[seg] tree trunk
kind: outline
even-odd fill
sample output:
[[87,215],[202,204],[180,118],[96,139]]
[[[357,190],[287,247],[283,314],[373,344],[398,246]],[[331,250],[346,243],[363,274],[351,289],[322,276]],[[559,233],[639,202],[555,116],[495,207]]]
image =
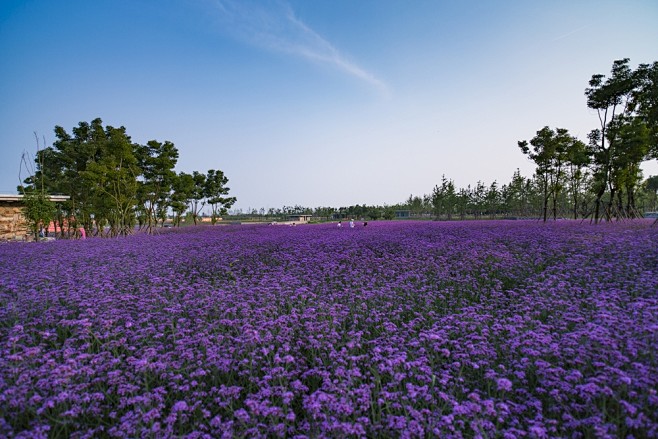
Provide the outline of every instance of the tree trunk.
[[612,208],[614,204],[614,201],[616,193],[616,188],[612,187],[610,191],[610,198],[607,205],[606,210],[606,220],[611,222],[612,218]]
[[594,224],[598,224],[600,216],[600,211],[601,201],[603,196],[605,192],[605,185],[597,192],[596,196],[595,205],[595,211]]
[[545,180],[544,185],[543,206],[543,220],[544,224],[547,220],[548,204],[549,195],[548,192],[547,183]]
[[635,207],[635,203],[634,190],[630,188],[627,191],[627,206],[628,214],[629,218],[638,218],[637,211]]

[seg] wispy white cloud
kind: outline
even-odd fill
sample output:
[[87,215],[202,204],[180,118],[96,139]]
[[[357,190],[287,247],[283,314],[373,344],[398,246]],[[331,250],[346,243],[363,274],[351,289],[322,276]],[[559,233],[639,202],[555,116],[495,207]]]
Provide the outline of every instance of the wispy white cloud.
[[582,31],[590,27],[590,23],[581,27],[561,35],[557,37],[552,40],[554,42],[568,37],[572,35]]
[[220,14],[220,19],[223,25],[234,37],[260,47],[305,58],[312,61],[331,66],[345,73],[363,81],[385,93],[389,93],[387,85],[373,74],[347,58],[335,47],[296,16],[290,5],[282,1],[216,0],[215,3]]

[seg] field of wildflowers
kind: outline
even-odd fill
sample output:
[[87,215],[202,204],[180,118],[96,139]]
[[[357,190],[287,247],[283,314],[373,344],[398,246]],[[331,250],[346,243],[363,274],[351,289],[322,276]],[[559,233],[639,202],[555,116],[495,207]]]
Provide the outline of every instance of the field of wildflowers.
[[447,437],[658,437],[658,229],[643,221],[595,226],[566,221],[548,224],[521,221],[495,222],[371,222],[368,227],[338,229],[334,225],[201,227],[167,231],[161,235],[0,246],[0,437]]

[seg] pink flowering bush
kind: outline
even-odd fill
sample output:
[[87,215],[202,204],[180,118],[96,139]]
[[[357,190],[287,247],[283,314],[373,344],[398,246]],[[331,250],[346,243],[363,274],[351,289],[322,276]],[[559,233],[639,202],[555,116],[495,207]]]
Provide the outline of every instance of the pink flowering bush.
[[658,437],[658,229],[643,221],[595,226],[573,222],[541,223],[516,221],[500,222],[375,222],[353,229],[324,225],[289,227],[246,226],[198,227],[115,240],[60,241],[30,245],[10,244],[0,246],[0,437],[424,437]]

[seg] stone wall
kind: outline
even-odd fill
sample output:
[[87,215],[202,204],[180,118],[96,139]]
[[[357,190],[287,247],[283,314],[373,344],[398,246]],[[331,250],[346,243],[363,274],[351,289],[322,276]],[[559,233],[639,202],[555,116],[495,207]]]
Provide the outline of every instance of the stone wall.
[[12,202],[0,202],[0,241],[17,240],[23,240],[27,239],[29,234],[28,225],[22,213],[22,206],[20,203]]

